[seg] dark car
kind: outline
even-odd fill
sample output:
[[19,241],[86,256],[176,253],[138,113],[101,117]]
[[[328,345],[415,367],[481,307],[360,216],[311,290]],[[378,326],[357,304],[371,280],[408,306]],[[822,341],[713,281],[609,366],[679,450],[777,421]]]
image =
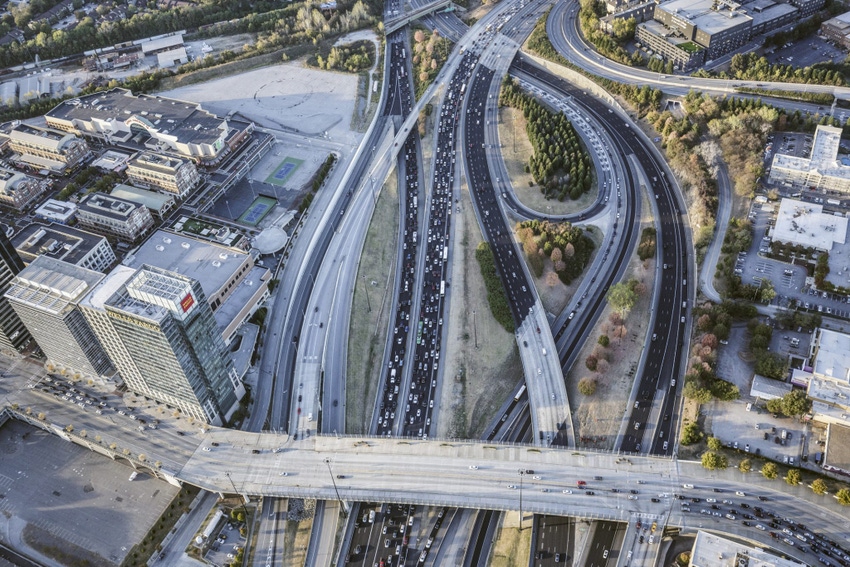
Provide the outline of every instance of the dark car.
[[588,490],[587,492],[586,490],[586,495],[591,495],[591,496],[595,494],[593,491]]
[[656,503],[660,502],[660,499],[656,498],[651,498],[651,501],[655,503]]

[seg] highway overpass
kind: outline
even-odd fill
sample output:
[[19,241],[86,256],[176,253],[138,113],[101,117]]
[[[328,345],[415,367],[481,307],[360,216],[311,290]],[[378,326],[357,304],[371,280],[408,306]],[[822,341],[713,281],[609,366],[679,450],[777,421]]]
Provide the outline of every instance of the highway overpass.
[[416,8],[410,12],[400,14],[399,16],[385,21],[385,33],[388,35],[407,25],[412,22],[429,14],[442,10],[449,10],[462,9],[451,2],[451,0],[436,0],[436,1],[420,7]]

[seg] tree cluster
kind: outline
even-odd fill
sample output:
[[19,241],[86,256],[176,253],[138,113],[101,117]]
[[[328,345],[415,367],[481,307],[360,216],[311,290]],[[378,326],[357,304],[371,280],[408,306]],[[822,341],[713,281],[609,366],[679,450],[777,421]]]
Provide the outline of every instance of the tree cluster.
[[703,437],[704,435],[699,426],[696,422],[691,422],[683,427],[680,441],[682,445],[692,445],[699,442]]
[[419,99],[436,77],[452,48],[452,42],[446,38],[440,36],[436,29],[432,32],[419,29],[413,33],[413,75],[416,98]]
[[728,466],[728,460],[726,456],[712,451],[706,451],[701,458],[701,462],[703,467],[708,470],[726,469]]
[[364,40],[355,43],[339,46],[333,46],[325,58],[318,54],[316,60],[317,66],[326,70],[337,70],[355,73],[370,69],[375,60],[375,51],[374,44],[370,41]]
[[515,327],[512,313],[503,286],[496,269],[495,259],[489,243],[483,241],[477,248],[475,254],[487,291],[488,304],[495,319],[509,332],[513,332]]
[[547,221],[533,220],[518,223],[516,229],[518,238],[522,245],[530,266],[537,277],[542,275],[546,256],[552,261],[553,269],[563,283],[569,284],[583,272],[589,261],[594,248],[593,242],[580,227],[576,227],[569,223],[551,223]]
[[593,169],[590,158],[571,123],[563,113],[550,111],[536,99],[523,91],[516,82],[506,76],[501,89],[500,103],[521,110],[526,120],[526,131],[534,150],[526,167],[547,198],[557,198],[562,201],[568,196],[573,199],[577,199],[590,189],[593,176]]
[[637,253],[639,258],[644,261],[650,258],[654,258],[656,254],[657,240],[657,235],[655,227],[645,227],[642,232],[640,241],[637,248]]
[[601,54],[616,61],[629,65],[642,65],[645,61],[638,51],[630,55],[621,45],[633,37],[636,24],[632,18],[633,23],[624,23],[614,26],[614,38],[601,31],[599,24],[599,18],[608,14],[603,1],[599,0],[581,0],[579,14],[581,30],[586,39],[595,46]]
[[769,400],[765,406],[769,411],[791,417],[799,417],[809,412],[812,404],[805,391],[796,389],[790,392],[781,398]]
[[779,354],[771,352],[768,349],[772,335],[773,330],[770,325],[762,324],[756,319],[751,319],[748,324],[748,329],[750,333],[749,349],[755,358],[755,372],[766,377],[782,380],[786,377],[788,370],[788,366],[786,358]]
[[747,80],[843,86],[847,84],[842,73],[818,66],[801,68],[782,64],[772,64],[764,57],[753,52],[734,55],[731,60],[729,74],[736,79]]

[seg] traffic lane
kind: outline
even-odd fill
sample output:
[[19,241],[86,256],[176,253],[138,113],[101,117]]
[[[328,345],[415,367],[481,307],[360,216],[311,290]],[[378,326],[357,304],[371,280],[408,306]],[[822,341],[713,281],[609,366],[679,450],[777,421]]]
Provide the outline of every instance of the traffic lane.
[[601,521],[597,523],[594,536],[589,545],[589,549],[588,556],[585,563],[586,567],[604,567],[608,562],[611,555],[613,541],[618,529],[618,523],[606,521]]
[[535,516],[537,528],[535,538],[537,545],[535,552],[534,565],[538,567],[549,567],[569,563],[574,554],[573,547],[574,543],[572,535],[574,526],[572,518],[544,515]]
[[[641,162],[648,174],[655,178],[659,177],[664,179],[663,169],[658,166],[654,159],[650,159],[636,135],[630,128],[626,128],[626,141]],[[671,197],[658,203],[660,211],[662,214],[662,236],[665,232],[669,234],[673,233],[672,228],[668,228],[669,223],[674,220],[674,216],[670,213],[677,208],[671,203],[675,200]],[[602,120],[608,121],[610,126],[615,126],[611,123],[615,120],[621,121],[621,119],[610,116],[606,116],[607,112],[602,112],[600,108],[601,104],[591,98],[589,102],[582,99],[582,103],[588,102],[588,106],[596,106]],[[663,324],[657,327],[663,332],[671,330],[672,326],[669,320],[673,312],[672,304],[665,313],[668,317],[664,318],[668,321],[666,328]],[[678,333],[671,337],[668,331],[667,341],[664,341],[665,347],[672,342],[673,344],[682,343],[679,339]],[[644,422],[638,422],[636,418],[631,418],[629,421],[629,430],[637,426],[639,428]],[[635,450],[639,441],[636,436],[632,436],[632,446],[627,448],[627,450]],[[672,299],[668,293],[661,297],[666,298],[666,302],[671,304],[676,300],[675,295]],[[679,353],[671,359],[678,369],[678,363],[681,359]],[[672,238],[677,244],[682,245],[684,238]],[[527,67],[522,60],[519,60],[519,67]],[[682,271],[677,261],[674,270]],[[580,98],[576,89],[573,88],[573,95]],[[650,385],[648,380],[647,383],[640,386],[645,389]],[[666,185],[666,179],[662,187],[669,189]],[[679,258],[680,254],[675,254],[675,258]],[[668,377],[668,381],[673,379]],[[641,416],[645,419],[646,415]],[[527,72],[529,69],[523,69]],[[668,435],[665,431],[664,435]],[[663,441],[661,445],[663,448]]]

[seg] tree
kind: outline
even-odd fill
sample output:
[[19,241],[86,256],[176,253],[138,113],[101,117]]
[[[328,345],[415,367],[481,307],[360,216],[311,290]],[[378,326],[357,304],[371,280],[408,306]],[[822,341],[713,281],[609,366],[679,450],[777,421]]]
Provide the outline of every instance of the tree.
[[598,340],[598,344],[604,347],[608,347],[610,343],[610,340],[608,336],[609,335],[604,335],[604,334],[600,336]]
[[724,469],[728,467],[728,460],[725,456],[713,451],[708,451],[703,454],[701,459],[703,467],[709,470]]
[[682,445],[691,445],[698,442],[703,438],[703,434],[699,426],[695,421],[684,426],[682,431],[681,442]]
[[800,484],[801,480],[801,474],[799,469],[790,469],[787,473],[785,479],[786,483],[793,486]]
[[743,473],[747,473],[750,472],[752,467],[750,459],[744,459],[739,463],[738,467],[739,471]]
[[839,503],[844,506],[850,505],[850,489],[844,488],[836,492],[836,497]]
[[804,390],[792,390],[782,398],[783,413],[788,416],[800,416],[807,413],[811,408],[811,402]]
[[826,494],[828,487],[823,479],[818,478],[812,482],[811,487],[814,493],[818,495],[822,495]]
[[585,364],[588,369],[592,371],[597,371],[598,361],[597,357],[591,354],[585,359]]
[[594,394],[596,390],[597,383],[595,379],[588,377],[584,377],[579,381],[578,385],[578,389],[580,393],[584,395],[589,396]]
[[777,478],[778,474],[778,469],[775,463],[769,462],[762,465],[761,472],[764,477],[768,479],[773,479]]
[[622,315],[629,311],[635,304],[637,300],[637,295],[628,282],[621,282],[611,286],[606,296],[612,307]]
[[710,390],[699,387],[695,380],[688,380],[683,389],[683,394],[686,398],[691,399],[700,404],[708,403],[712,398],[712,394]]
[[713,436],[708,438],[707,442],[708,448],[712,451],[718,451],[722,449],[723,445],[721,440]]

